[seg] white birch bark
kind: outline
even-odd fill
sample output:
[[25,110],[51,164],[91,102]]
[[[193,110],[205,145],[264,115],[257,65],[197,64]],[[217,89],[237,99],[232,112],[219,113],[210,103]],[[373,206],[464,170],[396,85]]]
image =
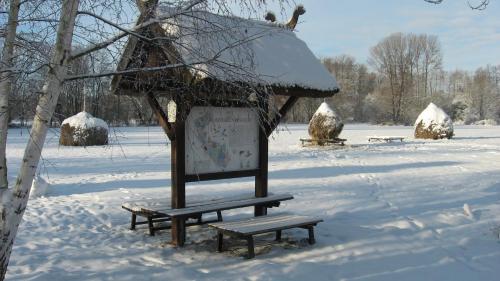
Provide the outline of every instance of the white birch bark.
[[[27,204],[32,183],[39,161],[46,136],[50,120],[54,112],[58,98],[62,89],[62,84],[67,72],[68,59],[71,53],[71,44],[77,12],[79,0],[64,0],[62,5],[60,22],[59,23],[55,48],[51,61],[45,84],[42,89],[30,135],[32,135],[26,147],[21,166],[16,182],[11,195],[11,199],[6,202],[5,198],[1,198],[0,203],[7,204],[7,213],[1,216],[7,220],[6,228],[0,230],[0,280],[4,280],[7,269],[9,259],[16,234]],[[3,192],[2,196],[6,197],[11,192]]]
[[11,0],[4,44],[2,55],[2,60],[0,64],[0,145],[0,189],[8,188],[6,153],[6,149],[9,115],[9,95],[11,91],[13,59],[13,52],[17,29],[20,4],[20,0]]

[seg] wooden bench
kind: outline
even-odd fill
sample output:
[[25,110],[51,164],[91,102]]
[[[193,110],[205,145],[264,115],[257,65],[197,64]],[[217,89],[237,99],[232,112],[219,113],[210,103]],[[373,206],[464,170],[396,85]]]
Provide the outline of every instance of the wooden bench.
[[371,136],[373,137],[368,137],[368,141],[370,142],[375,141],[379,141],[392,142],[398,140],[403,143],[404,137],[396,136]]
[[[137,225],[148,224],[149,232],[153,236],[155,232],[154,223],[169,221],[170,219],[163,214],[158,213],[153,209],[158,208],[164,208],[159,206],[163,205],[164,206],[169,199],[166,198],[156,199],[145,199],[138,201],[130,201],[122,203],[122,208],[130,212],[131,212],[131,222],[130,229],[135,230]],[[137,217],[143,217],[146,219],[142,221],[138,221]]]
[[166,210],[159,210],[168,216],[172,218],[174,217],[179,218],[188,218],[195,215],[200,215],[205,213],[209,213],[213,212],[246,207],[255,206],[278,207],[281,201],[291,200],[294,197],[290,194],[272,194],[266,197],[255,197],[244,199],[222,201],[211,203],[195,206],[183,208]]
[[244,239],[247,241],[248,253],[247,258],[251,259],[255,256],[253,235],[276,232],[276,240],[281,240],[281,234],[282,230],[294,228],[303,228],[308,230],[309,237],[308,240],[309,244],[315,244],[314,231],[314,226],[323,221],[322,219],[305,216],[286,214],[280,215],[273,215],[256,217],[237,221],[225,222],[209,223],[209,226],[217,230],[217,252],[223,252],[223,235],[225,234],[232,237]]
[[300,139],[301,143],[302,141],[302,146],[306,145],[305,144],[305,143],[314,144],[330,144],[344,146],[347,139],[335,138],[333,139]]
[[[147,224],[148,226],[150,236],[154,236],[156,231],[160,230],[169,229],[171,228],[170,225],[158,226],[154,225],[162,222],[166,222],[171,221],[170,217],[158,210],[162,210],[171,208],[169,203],[170,199],[168,198],[164,198],[160,199],[152,199],[148,200],[132,201],[126,202],[122,204],[122,208],[130,212],[131,212],[131,218],[130,229],[135,230],[137,225]],[[203,222],[201,217],[196,217],[197,222],[189,225],[202,224]],[[218,219],[222,220],[221,215],[217,213]],[[143,220],[138,220],[138,217],[142,217],[146,219]],[[197,202],[194,202],[193,205],[197,205]]]
[[[150,235],[154,236],[155,232],[159,230],[170,229],[171,225],[163,226],[155,226],[155,223],[171,221],[172,218],[195,219],[198,221],[186,224],[188,226],[204,224],[215,221],[202,221],[202,215],[208,213],[217,213],[217,221],[222,221],[222,211],[231,209],[255,206],[278,207],[281,201],[290,200],[294,197],[289,194],[271,194],[266,197],[257,197],[249,194],[247,195],[201,201],[193,201],[187,204],[187,208],[174,209],[167,203],[170,199],[133,201],[125,202],[122,206],[122,208],[132,213],[131,224],[130,230],[135,230],[136,225],[144,224],[148,224]],[[137,216],[146,217],[146,221],[137,221]]]

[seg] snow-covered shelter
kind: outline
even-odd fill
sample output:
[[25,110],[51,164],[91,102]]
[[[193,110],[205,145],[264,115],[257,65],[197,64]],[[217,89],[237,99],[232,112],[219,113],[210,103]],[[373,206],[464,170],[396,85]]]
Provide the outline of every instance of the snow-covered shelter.
[[452,138],[454,134],[454,130],[452,121],[450,117],[440,108],[433,103],[430,103],[427,107],[418,117],[415,123],[415,137],[423,139],[435,139]]
[[[268,138],[283,117],[301,97],[330,97],[339,92],[335,78],[330,74],[302,40],[298,39],[293,31],[299,15],[304,12],[303,8],[297,9],[289,23],[281,24],[216,14],[202,10],[159,4],[157,0],[139,1],[141,12],[134,35],[130,36],[112,82],[112,91],[119,95],[145,96],[171,142],[172,172],[171,207],[176,208],[185,208],[185,182],[255,176],[255,196],[266,197],[268,193],[267,178]],[[172,219],[172,243],[178,245],[183,245],[185,237],[184,222]],[[283,95],[283,104],[277,109],[270,108],[270,98]],[[168,115],[159,98],[167,99],[176,106],[174,112],[169,108]],[[266,206],[255,206],[255,215],[266,214]],[[230,145],[231,151],[225,148]]]

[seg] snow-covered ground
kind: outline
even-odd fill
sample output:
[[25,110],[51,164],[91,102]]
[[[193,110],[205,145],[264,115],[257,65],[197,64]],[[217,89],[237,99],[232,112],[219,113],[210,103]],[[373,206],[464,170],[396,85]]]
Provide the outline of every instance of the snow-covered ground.
[[[500,126],[457,126],[453,140],[425,141],[412,139],[412,127],[385,127],[347,124],[341,137],[348,139],[348,146],[341,148],[302,148],[298,138],[307,137],[307,126],[290,124],[270,141],[269,190],[275,193],[291,192],[296,198],[269,212],[274,213],[287,211],[322,217],[325,221],[316,228],[317,245],[309,246],[305,241],[306,231],[299,229],[284,232],[285,242],[276,245],[271,234],[258,239],[257,257],[251,261],[243,259],[245,242],[231,242],[231,250],[221,254],[215,252],[214,233],[205,227],[188,228],[188,245],[179,250],[168,245],[170,233],[165,230],[151,238],[145,229],[128,230],[130,217],[120,206],[123,201],[136,198],[169,196],[170,164],[168,143],[159,128],[125,128],[111,129],[113,145],[104,147],[58,147],[57,130],[50,133],[43,153],[44,161],[40,168],[41,175],[50,185],[46,196],[31,199],[18,235],[6,280],[329,280],[500,280]],[[253,179],[247,178],[187,185],[188,198],[229,196],[253,191]],[[11,182],[20,163],[28,133],[19,129],[11,129],[9,133],[8,156]],[[367,143],[367,136],[409,136],[404,143]],[[224,212],[225,220],[252,215],[252,208]]]

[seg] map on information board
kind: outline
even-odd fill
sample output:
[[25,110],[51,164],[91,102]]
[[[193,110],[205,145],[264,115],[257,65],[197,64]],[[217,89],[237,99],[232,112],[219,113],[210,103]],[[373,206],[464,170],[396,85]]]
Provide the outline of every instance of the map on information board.
[[186,174],[191,175],[222,172],[249,170],[258,169],[258,135],[259,129],[258,118],[255,112],[249,108],[223,107],[204,107],[198,106],[192,108],[186,121],[186,147],[185,151],[186,161]]

